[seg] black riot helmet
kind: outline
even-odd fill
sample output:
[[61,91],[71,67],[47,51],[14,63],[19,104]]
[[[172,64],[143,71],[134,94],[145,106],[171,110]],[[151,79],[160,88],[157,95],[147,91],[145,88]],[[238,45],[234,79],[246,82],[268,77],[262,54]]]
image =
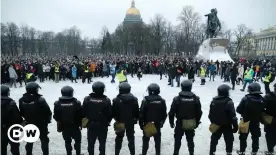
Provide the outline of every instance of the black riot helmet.
[[129,83],[125,82],[124,82],[120,84],[119,87],[119,93],[121,94],[125,94],[130,93],[131,89],[131,87]]
[[29,94],[37,94],[38,93],[38,89],[41,88],[36,82],[29,82],[28,84],[27,82],[26,88],[26,92]]
[[95,94],[100,94],[101,96],[104,92],[105,88],[105,84],[103,82],[99,81],[98,81],[94,83],[93,82],[92,89]]
[[72,99],[73,97],[74,89],[70,86],[64,86],[63,88],[62,86],[61,92],[62,96],[61,99]]
[[9,96],[10,94],[9,95],[10,91],[9,87],[5,85],[1,85],[1,96]]
[[188,80],[183,80],[185,81],[181,82],[181,90],[184,91],[189,91],[190,92],[192,88],[192,82]]
[[154,83],[153,83],[149,85],[147,89],[149,94],[150,95],[154,95],[152,94],[157,95],[160,93],[160,88],[158,84]]
[[217,88],[218,94],[218,96],[228,97],[229,95],[229,90],[232,88],[226,84],[223,84],[221,85]]
[[257,83],[256,82],[249,84],[248,89],[249,94],[262,94],[261,90],[261,86]]

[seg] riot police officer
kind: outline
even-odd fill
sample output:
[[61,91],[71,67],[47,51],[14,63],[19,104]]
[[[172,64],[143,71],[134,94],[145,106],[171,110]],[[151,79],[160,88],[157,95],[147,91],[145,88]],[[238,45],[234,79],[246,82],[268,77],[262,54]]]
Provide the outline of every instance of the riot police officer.
[[100,155],[105,155],[105,148],[107,135],[108,127],[112,119],[112,110],[111,103],[110,99],[106,96],[104,94],[105,87],[104,83],[103,83],[99,81],[94,83],[93,83],[92,87],[93,91],[94,92],[85,97],[82,108],[84,117],[85,117],[89,120],[87,125],[88,131],[88,149],[89,155],[94,155],[94,147],[96,139],[100,140],[99,141],[99,145]]
[[10,90],[8,86],[2,85],[1,86],[1,155],[7,155],[7,147],[8,143],[10,144],[11,148],[11,153],[14,155],[18,155],[20,154],[19,149],[19,143],[15,143],[9,140],[7,134],[8,129],[14,124],[20,124],[22,121],[19,110],[15,102],[12,98],[9,97],[10,93]]
[[259,147],[259,138],[261,135],[260,124],[262,117],[262,113],[264,110],[264,98],[259,94],[262,94],[261,90],[261,86],[257,83],[252,83],[248,86],[248,90],[249,94],[245,95],[242,99],[236,110],[242,117],[242,120],[239,126],[240,134],[239,138],[240,140],[240,149],[237,154],[245,154],[245,151],[247,146],[247,142],[246,142],[249,132],[251,133],[252,137],[252,154],[257,154]]
[[214,155],[216,151],[216,147],[221,136],[223,133],[225,142],[227,155],[228,154],[232,154],[233,147],[234,137],[233,133],[236,133],[238,130],[238,124],[235,110],[233,101],[232,100],[229,96],[229,91],[231,87],[225,84],[223,84],[218,87],[217,92],[218,90],[218,96],[214,97],[210,105],[210,109],[209,114],[208,116],[211,123],[210,128],[209,128],[212,134],[211,137],[210,151],[210,155]]
[[[37,126],[40,131],[41,148],[42,148],[43,155],[49,155],[49,150],[48,125],[51,121],[52,113],[45,99],[38,92],[39,88],[41,88],[37,83],[33,82],[29,82],[26,86],[26,92],[19,100],[19,107],[21,116],[23,117],[26,124],[33,124]],[[28,155],[32,155],[33,145],[33,143],[27,143],[25,149],[26,147],[26,154]]]
[[65,141],[65,146],[67,153],[67,155],[72,155],[72,148],[71,143],[73,138],[75,140],[75,144],[74,147],[76,151],[76,155],[80,155],[81,151],[81,131],[80,131],[82,116],[81,102],[77,100],[77,99],[73,97],[74,89],[69,86],[65,86],[61,89],[61,93],[62,97],[58,98],[60,99],[54,103],[54,113],[53,117],[57,122],[57,124],[58,132],[62,132],[63,138]]
[[154,130],[151,128],[154,128],[155,132],[151,135],[154,137],[155,145],[156,155],[160,155],[161,149],[160,151],[161,139],[161,129],[167,117],[166,109],[167,109],[165,100],[159,95],[160,91],[160,86],[154,83],[149,85],[147,89],[149,95],[144,97],[140,109],[139,123],[140,127],[144,132],[143,133],[143,140],[142,155],[146,155],[149,145],[150,136],[148,136],[147,131],[147,127],[150,126],[150,130]]
[[169,120],[171,128],[174,128],[175,125],[174,120],[175,115],[177,119],[176,123],[174,139],[175,137],[174,154],[174,155],[178,155],[181,144],[181,140],[183,135],[185,133],[188,144],[188,147],[190,155],[194,155],[194,143],[193,139],[195,134],[195,130],[198,126],[199,125],[202,114],[201,105],[199,98],[192,91],[191,93],[192,86],[192,82],[188,80],[186,80],[181,83],[181,91],[178,96],[174,97],[169,114]]
[[113,103],[112,107],[113,117],[115,120],[114,128],[117,136],[116,135],[115,144],[115,155],[119,155],[122,145],[123,138],[126,131],[126,135],[129,142],[128,146],[130,151],[130,155],[134,155],[135,153],[135,148],[134,125],[138,123],[137,122],[139,118],[139,109],[138,100],[134,95],[130,93],[131,89],[131,86],[126,82],[124,82],[119,85],[119,93],[116,98],[113,99]]
[[[266,133],[265,138],[266,136],[267,147],[268,151],[267,152],[268,155],[273,155],[274,148],[276,145],[276,109],[276,82],[274,85],[274,92],[271,92],[265,95],[264,100],[265,98],[265,113],[269,119],[270,116],[270,120],[266,121],[264,121],[265,128],[264,129]],[[263,116],[264,120],[265,119],[264,117],[266,116]]]

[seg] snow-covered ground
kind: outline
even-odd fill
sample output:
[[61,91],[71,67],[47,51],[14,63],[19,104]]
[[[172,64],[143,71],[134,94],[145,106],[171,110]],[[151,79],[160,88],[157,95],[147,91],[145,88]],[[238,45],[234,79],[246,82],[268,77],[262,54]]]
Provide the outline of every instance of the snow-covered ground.
[[[209,106],[212,99],[217,93],[217,87],[223,83],[219,76],[217,76],[214,83],[207,80],[206,85],[202,86],[200,84],[200,79],[196,79],[192,91],[199,96],[201,101],[203,114],[201,121],[201,125],[196,129],[195,140],[195,155],[207,155],[209,152],[210,137],[211,135],[208,129],[210,123],[208,118]],[[160,95],[166,100],[167,106],[167,111],[169,111],[173,97],[177,95],[180,90],[178,87],[171,87],[167,85],[167,78],[163,78],[163,80],[159,80],[159,76],[155,75],[144,75],[140,82],[136,77],[134,78],[128,77],[129,83],[131,84],[132,88],[131,92],[138,98],[140,105],[144,96],[147,95],[146,88],[151,83],[155,83],[159,84],[161,91]],[[61,95],[60,91],[63,86],[68,85],[72,86],[75,90],[75,97],[82,102],[85,96],[92,92],[92,84],[82,83],[79,79],[78,83],[72,83],[69,81],[61,81],[58,83],[50,82],[40,83],[41,88],[39,93],[44,96],[52,111],[53,109],[54,103]],[[50,142],[49,147],[50,151],[50,155],[66,155],[64,141],[61,134],[56,131],[56,123],[53,119],[51,124],[49,124],[49,134]],[[162,140],[161,155],[169,155],[173,154],[174,142],[174,129],[170,129],[168,118],[162,129]],[[103,81],[106,85],[106,89],[105,94],[112,100],[118,93],[118,83],[114,84],[110,84],[111,77],[107,78],[96,78],[92,81]],[[111,124],[109,128],[106,146],[106,154],[109,155],[114,154],[115,142],[115,134]],[[142,132],[139,127],[139,125],[135,125],[135,136],[136,154],[140,154],[142,146]],[[237,107],[241,99],[247,92],[240,92],[241,85],[236,87],[237,90],[231,91],[231,97]],[[17,102],[25,91],[25,87],[21,88],[11,88],[11,97]],[[87,147],[87,129],[82,129],[82,152],[86,155],[88,154]],[[225,154],[225,144],[222,136],[217,147],[217,154]],[[262,134],[260,140],[260,151],[263,153],[266,149],[265,133],[264,134],[262,126]],[[184,135],[182,142],[180,153],[182,155],[187,155],[188,153],[187,145],[185,136]],[[121,155],[129,155],[128,144],[126,137],[125,136],[122,147]],[[34,145],[33,155],[42,155],[40,142],[36,142]],[[154,142],[151,138],[148,154],[151,155],[155,154]],[[239,149],[239,143],[238,134],[235,134],[234,147],[234,152]],[[248,138],[248,147],[247,151],[251,152],[251,135]],[[25,154],[25,145],[23,142],[20,147],[22,154]],[[98,142],[96,142],[95,149],[97,155],[98,153]],[[181,80],[187,79],[186,77],[182,77]],[[262,83],[262,91],[265,91]],[[72,144],[73,147],[74,142]]]

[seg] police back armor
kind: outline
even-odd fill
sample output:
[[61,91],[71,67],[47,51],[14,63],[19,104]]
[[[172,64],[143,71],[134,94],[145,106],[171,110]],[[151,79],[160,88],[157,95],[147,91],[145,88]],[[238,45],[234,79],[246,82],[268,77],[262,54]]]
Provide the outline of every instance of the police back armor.
[[146,96],[143,101],[144,102],[144,106],[145,107],[141,108],[141,111],[144,115],[142,119],[143,119],[144,123],[152,122],[159,123],[161,122],[159,121],[163,121],[165,120],[167,116],[166,111],[166,105],[165,100],[160,97],[162,96],[156,95],[149,95],[151,96]]
[[83,113],[88,119],[89,120],[88,127],[95,126],[103,126],[107,127],[109,124],[112,118],[111,100],[104,95],[101,97],[94,97],[93,94],[90,94],[90,96],[85,97],[83,105]]
[[113,101],[113,115],[115,120],[121,123],[132,124],[136,124],[139,116],[139,110],[138,99],[134,96],[131,94],[121,94],[123,95],[118,95]]
[[230,125],[232,124],[232,120],[231,115],[229,109],[229,103],[227,103],[233,100],[228,97],[218,97],[220,96],[213,98],[212,103],[211,101],[209,116],[208,116],[212,124],[213,123],[221,126],[226,125]]
[[43,96],[38,94],[32,95],[28,94],[24,94],[22,98],[19,99],[19,107],[21,116],[25,118],[25,121],[29,124],[46,124],[50,122],[52,114],[50,109],[47,103],[43,97],[41,97]]
[[13,99],[9,98],[11,97],[2,96],[1,99],[1,128],[3,129],[7,129],[12,125],[17,123],[21,123],[22,119],[19,113],[19,111],[16,106],[16,104]]
[[179,96],[175,97],[176,103],[176,118],[179,119],[193,119],[197,118],[197,112],[198,100],[197,96],[193,94],[194,95],[188,96]]
[[244,110],[242,114],[244,121],[249,121],[260,122],[262,118],[261,117],[262,111],[263,113],[264,105],[264,100],[262,96],[260,95],[254,96],[249,94],[245,96],[247,100],[247,104],[245,104],[246,108]]
[[55,104],[55,116],[57,120],[61,122],[62,126],[81,126],[81,121],[82,117],[81,112],[81,103],[77,99],[73,98],[74,99],[66,100],[59,99],[59,101],[56,101]]

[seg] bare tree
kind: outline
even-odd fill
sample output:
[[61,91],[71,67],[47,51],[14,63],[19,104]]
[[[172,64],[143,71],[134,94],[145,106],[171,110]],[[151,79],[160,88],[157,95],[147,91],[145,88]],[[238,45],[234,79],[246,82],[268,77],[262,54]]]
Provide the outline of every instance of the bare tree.
[[10,51],[12,55],[18,55],[18,49],[20,46],[20,31],[18,27],[15,23],[11,22],[12,23],[7,23],[7,30],[8,42]]
[[1,53],[7,53],[8,51],[8,39],[7,35],[8,29],[6,24],[2,23],[1,24]]
[[166,54],[172,52],[174,47],[174,36],[173,27],[171,23],[169,21],[166,26],[165,41],[164,39],[165,45],[165,52]]
[[236,49],[234,50],[235,52],[236,57],[238,55],[240,55],[240,52],[243,48],[246,42],[247,37],[248,38],[247,36],[251,34],[252,32],[249,28],[245,27],[247,26],[243,24],[239,25],[238,25],[236,29],[234,31],[234,35],[236,38]]
[[154,54],[155,54],[159,55],[162,48],[165,42],[166,28],[166,23],[167,23],[165,19],[162,15],[158,14],[151,20],[151,21],[150,25],[151,29],[150,33],[153,47]]
[[[181,42],[177,42],[184,45],[178,45],[176,46],[181,47],[184,52],[188,52],[195,51],[194,46],[196,45],[196,41],[194,38],[194,36],[197,32],[197,30],[199,26],[200,21],[200,17],[198,13],[193,10],[195,9],[191,6],[184,6],[178,18],[180,21],[181,22],[179,26],[180,30],[177,31],[182,31],[177,35],[181,38]],[[182,35],[181,37],[178,35]],[[178,52],[180,52],[179,50]]]

